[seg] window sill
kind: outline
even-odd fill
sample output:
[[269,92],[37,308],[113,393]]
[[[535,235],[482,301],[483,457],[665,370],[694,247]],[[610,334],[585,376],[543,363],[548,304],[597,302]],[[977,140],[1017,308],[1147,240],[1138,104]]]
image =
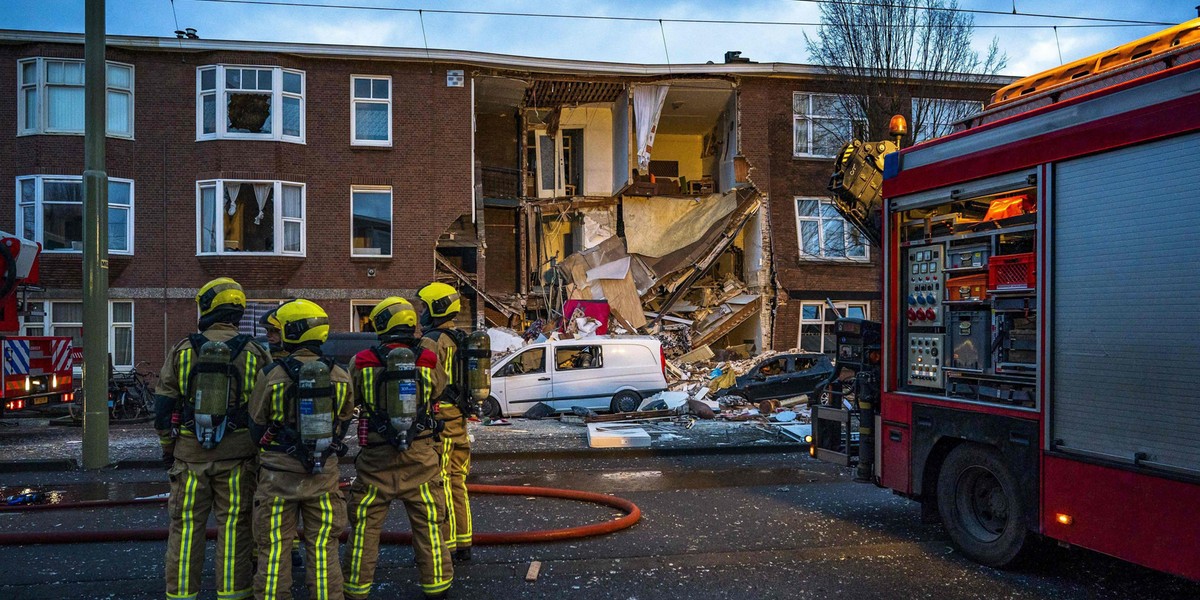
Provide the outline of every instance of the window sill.
[[370,262],[391,261],[394,257],[391,255],[357,255],[353,254],[349,257],[351,262]]
[[794,160],[818,160],[823,161],[832,160],[836,157],[832,155],[826,156],[822,155],[802,154],[794,154],[793,157]]
[[[81,137],[85,136],[84,132],[64,132],[42,131],[29,131],[25,132],[18,132],[17,137],[52,136],[64,136]],[[127,140],[133,141],[135,139],[133,135],[129,135],[106,133],[106,138],[112,139]]]
[[870,257],[858,258],[830,257],[817,257],[801,254],[798,260],[801,266],[812,264],[825,264],[852,265],[871,266],[871,261]]
[[286,143],[300,145],[306,145],[305,139],[283,139],[268,137],[232,136],[228,136],[215,137],[211,136],[197,137],[195,141],[198,143],[212,141],[228,141],[251,142],[265,142]]
[[392,143],[375,143],[355,142],[351,141],[350,145],[351,149],[358,150],[390,150],[394,147]]
[[240,258],[263,259],[285,259],[304,260],[307,256],[303,254],[288,254],[276,253],[254,252],[228,252],[224,253],[196,253],[197,259],[235,259]]

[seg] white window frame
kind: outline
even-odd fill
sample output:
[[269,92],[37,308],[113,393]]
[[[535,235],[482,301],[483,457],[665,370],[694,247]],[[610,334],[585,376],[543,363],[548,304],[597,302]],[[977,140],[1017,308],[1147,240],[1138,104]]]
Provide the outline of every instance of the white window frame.
[[[267,140],[306,144],[306,90],[307,80],[305,71],[265,65],[215,64],[196,67],[196,141],[223,139],[236,140]],[[226,68],[268,70],[272,71],[271,108],[271,133],[245,133],[228,131],[228,93],[243,91],[226,89]],[[283,116],[283,98],[298,98],[300,107],[299,136],[284,135]],[[203,98],[210,95],[214,98],[215,110],[214,132],[209,133],[204,132]],[[283,91],[283,73],[300,75],[300,93]],[[202,89],[203,72],[212,70],[214,74],[214,88],[210,90]]]
[[[78,64],[82,73],[85,61],[78,59],[40,57],[17,60],[17,135],[84,135],[84,129],[50,129],[49,124],[47,87],[83,87],[83,75],[78,83],[58,83],[52,84],[48,82],[48,63]],[[106,105],[105,120],[107,137],[134,139],[134,100],[135,72],[134,65],[112,61],[106,61],[106,88],[105,95]],[[125,132],[107,130],[108,112],[107,98],[113,94],[127,95],[129,99],[127,119],[129,124],[129,131]],[[107,73],[110,68],[127,69],[129,74],[129,87],[114,87],[108,80]],[[34,127],[25,127],[27,116],[26,95],[32,91],[35,95],[34,107]],[[24,81],[25,64],[35,64],[34,81]]]
[[[813,114],[814,98],[829,98],[835,102],[839,100],[839,95],[796,91],[793,95],[792,103],[793,109],[793,157],[808,158],[831,158],[835,156],[837,149],[833,150],[831,154],[819,154],[815,152],[814,143],[814,135],[820,126],[819,121],[846,121],[853,137],[857,130],[866,128],[866,118],[851,119],[839,114]],[[802,127],[806,133],[807,137],[806,149],[802,152],[795,151],[800,146],[798,133]],[[802,96],[806,97],[803,110],[797,110]],[[842,143],[849,143],[851,139],[847,139]]]
[[[109,307],[108,318],[110,326],[108,341],[108,351],[113,361],[113,368],[121,370],[133,369],[137,365],[136,348],[136,303],[131,299],[117,299],[109,301]],[[22,335],[38,337],[43,336],[55,336],[54,327],[75,327],[82,328],[82,322],[53,322],[53,303],[74,303],[82,305],[82,300],[29,300],[28,304],[41,304],[43,315],[37,321],[23,315],[20,319],[20,331]],[[120,328],[130,330],[130,364],[117,363],[116,340],[115,331]],[[115,322],[114,317],[114,305],[124,303],[130,305],[130,321]],[[41,333],[30,331],[33,329],[40,329]]]
[[[972,110],[961,110],[947,109],[950,114],[964,116],[981,111],[983,107],[983,103],[979,101],[930,98],[912,98],[910,114],[915,116],[919,112],[918,105],[924,102],[941,103],[952,105],[970,106]],[[947,122],[922,123],[922,130],[913,134],[913,143],[919,143],[954,133],[951,126],[959,119],[955,119]]]
[[[819,197],[795,196],[794,201],[794,207],[796,215],[797,241],[800,261],[824,261],[869,262],[870,258],[870,245],[868,239],[858,230],[856,226],[839,215],[835,217],[827,217],[822,215],[822,207],[834,205],[832,199]],[[825,223],[831,219],[837,219],[843,223],[844,248],[854,246],[863,248],[863,256],[840,255],[828,256],[824,253],[827,247],[825,243]],[[821,251],[821,255],[813,255],[806,252],[803,234],[803,226],[805,222],[816,222],[819,236],[818,245]],[[800,201],[818,201],[818,217],[802,216],[800,210]],[[852,243],[856,234],[858,239],[857,244]]]
[[[356,185],[351,187],[350,210],[350,253],[353,258],[391,258],[393,253],[392,249],[395,243],[394,199],[393,188],[389,186],[376,186]],[[388,216],[390,229],[389,234],[389,245],[386,253],[374,254],[359,252],[360,248],[354,246],[354,210],[355,194],[358,192],[378,193],[385,192],[389,195],[389,211]]]
[[[351,75],[350,84],[351,112],[350,110],[351,122],[350,134],[352,146],[392,147],[392,81],[390,76],[366,75]],[[357,108],[359,104],[381,104],[386,106],[386,126],[387,136],[386,140],[361,140],[356,137],[357,129]],[[355,86],[356,80],[364,79],[372,82],[377,81],[386,81],[388,94],[386,99],[371,98],[361,98],[356,96]],[[371,89],[375,89],[372,84]]]
[[[15,185],[16,201],[15,227],[18,235],[23,235],[26,226],[23,208],[26,204],[22,198],[22,181],[34,181],[35,197],[33,203],[34,211],[33,240],[45,245],[44,232],[44,186],[46,182],[65,182],[83,184],[82,177],[75,175],[29,175],[17,177]],[[134,255],[135,213],[135,182],[130,179],[108,177],[109,182],[123,183],[129,186],[129,205],[113,204],[109,194],[109,211],[115,208],[128,212],[126,238],[129,246],[124,250],[113,250],[110,243],[109,254],[122,255]],[[46,253],[80,254],[83,250],[65,249],[42,249]],[[67,204],[60,202],[51,202],[51,204]]]
[[[825,320],[827,306],[826,302],[810,301],[801,302],[800,324],[797,335],[796,347],[804,351],[803,340],[804,327],[815,325],[820,327],[821,335],[819,342],[820,352],[830,354],[836,354],[836,346],[827,351],[825,343],[827,335],[836,341],[836,334],[832,329],[834,322]],[[866,301],[834,301],[834,305],[841,314],[846,315],[851,307],[861,308],[863,312],[863,319],[870,319],[870,303]],[[804,314],[805,308],[815,307],[819,318],[813,319],[805,319]],[[826,331],[827,325],[830,330]]]
[[[196,256],[291,256],[302,257],[306,256],[307,212],[306,205],[307,187],[304,183],[280,180],[222,179],[196,181]],[[275,251],[268,252],[229,251],[224,249],[225,236],[223,212],[223,190],[226,183],[251,184],[272,184],[275,207],[273,213],[275,238],[273,244]],[[203,203],[202,194],[205,187],[214,187],[214,210],[216,246],[216,251],[203,251]],[[283,217],[283,207],[282,192],[284,186],[295,186],[300,188],[300,207],[301,217]],[[300,251],[283,251],[285,222],[300,223]]]
[[354,299],[350,301],[350,324],[349,331],[354,332],[364,332],[358,319],[357,308],[363,306],[372,308],[384,299],[382,298],[374,300]]

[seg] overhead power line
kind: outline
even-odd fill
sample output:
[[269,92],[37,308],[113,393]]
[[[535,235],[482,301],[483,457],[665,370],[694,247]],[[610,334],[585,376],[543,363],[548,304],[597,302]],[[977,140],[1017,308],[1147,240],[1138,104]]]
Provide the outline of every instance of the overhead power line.
[[[285,0],[191,0],[195,2],[286,7],[395,12],[405,13],[534,18],[658,23],[783,26],[800,26],[811,27],[822,26],[820,22],[671,18],[598,15],[585,15],[558,13],[531,13],[521,12],[407,8],[379,6],[297,2]],[[1175,24],[1146,21],[1140,22],[1119,22],[1095,24],[1057,25],[1059,29],[1074,28],[1101,28],[1158,26]],[[976,29],[1053,29],[1055,25],[977,25]],[[958,25],[926,24],[921,27],[953,27]],[[1048,15],[1035,15],[1044,18],[1052,18]],[[829,2],[837,0],[808,0]],[[1018,16],[1036,16],[1022,13]]]
[[1035,18],[1087,21],[1140,26],[1169,26],[1179,24],[1174,22],[1169,22],[1110,18],[1040,13],[1030,13],[1017,11],[1014,4],[1013,11],[1002,11],[996,10],[936,7],[919,5],[900,5],[883,2],[871,2],[848,0],[792,0],[790,1],[818,4],[873,7],[884,8],[905,8],[913,10],[939,11],[1012,17],[1013,16]]

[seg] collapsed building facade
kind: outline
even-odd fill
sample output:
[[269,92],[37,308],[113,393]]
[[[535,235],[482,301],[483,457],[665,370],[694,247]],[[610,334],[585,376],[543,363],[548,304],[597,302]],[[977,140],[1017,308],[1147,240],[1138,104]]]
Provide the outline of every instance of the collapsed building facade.
[[[518,326],[521,317],[569,322],[584,312],[574,300],[602,300],[617,331],[657,334],[672,357],[700,348],[729,350],[732,356],[749,356],[771,348],[831,352],[834,312],[879,319],[879,264],[865,238],[835,212],[826,190],[834,154],[863,127],[830,108],[847,87],[812,66],[750,63],[730,52],[725,64],[652,66],[538,63],[541,68],[515,72],[497,69],[475,71],[475,129],[479,231],[485,231],[483,279],[461,280],[482,290],[480,317],[492,323]],[[947,88],[945,102],[976,103],[999,84]]]

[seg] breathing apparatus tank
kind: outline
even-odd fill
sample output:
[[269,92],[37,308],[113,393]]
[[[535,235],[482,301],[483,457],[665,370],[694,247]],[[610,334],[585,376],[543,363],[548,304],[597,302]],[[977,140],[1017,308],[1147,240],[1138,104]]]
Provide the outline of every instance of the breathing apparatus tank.
[[409,348],[399,347],[390,351],[386,358],[386,371],[388,376],[385,387],[385,410],[392,426],[398,434],[396,444],[401,450],[409,446],[407,434],[417,414],[418,406],[415,354]]
[[229,369],[231,358],[231,351],[228,345],[219,341],[208,341],[200,347],[192,393],[193,399],[195,434],[198,442],[206,449],[212,449],[220,442],[226,429],[228,406],[232,390]]
[[466,342],[468,383],[471,400],[476,406],[480,406],[490,395],[490,377],[491,362],[490,339],[485,331],[477,330],[469,335]]
[[321,473],[327,452],[332,443],[334,422],[332,385],[328,366],[320,360],[313,360],[302,365],[299,370],[297,380],[298,414],[297,425],[302,443],[307,446],[313,461],[311,473]]

